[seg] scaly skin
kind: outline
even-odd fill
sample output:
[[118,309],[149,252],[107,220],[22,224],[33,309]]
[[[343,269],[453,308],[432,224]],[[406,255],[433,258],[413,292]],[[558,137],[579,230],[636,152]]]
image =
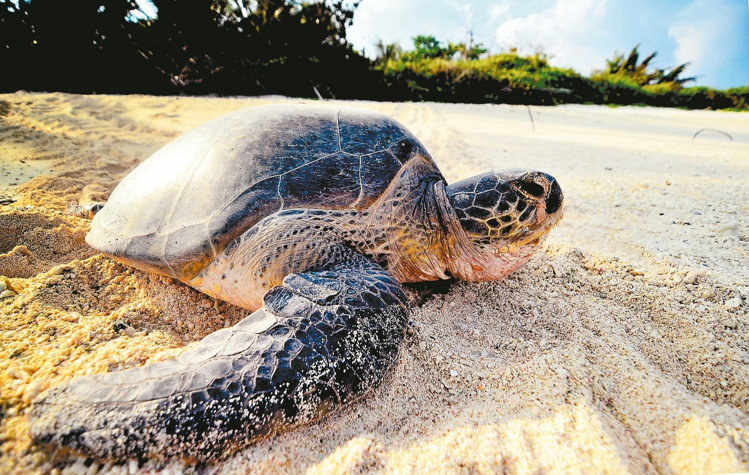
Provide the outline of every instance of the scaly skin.
[[[425,179],[420,169],[429,165],[426,160],[413,159],[404,166],[397,179],[370,208],[363,210],[285,210],[267,217],[235,240],[205,269],[188,283],[199,290],[220,299],[251,309],[259,308],[266,291],[291,273],[324,266],[330,259],[328,247],[331,242],[343,242],[379,264],[401,283],[431,281],[454,276],[467,281],[497,280],[512,272],[529,259],[543,237],[561,217],[561,204],[547,214],[545,200],[555,182],[551,177],[533,172],[519,171],[481,176],[469,186],[459,183],[446,188],[441,180]],[[525,192],[534,179],[539,183],[538,197]],[[489,193],[494,202],[486,202]]]
[[425,178],[420,169],[428,165],[425,160],[413,159],[405,166],[394,183],[370,208],[360,211],[355,209],[339,210],[296,209],[284,210],[265,218],[235,240],[199,274],[188,282],[193,287],[217,298],[251,309],[260,308],[265,291],[277,284],[288,274],[308,269],[323,268],[331,261],[331,243],[340,242],[358,251],[383,267],[399,282],[417,282],[449,278],[445,273],[448,265],[443,248],[447,240],[446,229],[439,220],[429,218],[437,215],[438,204],[435,198],[434,187],[444,188],[441,182]]
[[165,457],[175,456],[204,460],[219,457],[267,434],[310,420],[354,399],[380,380],[396,354],[407,319],[406,299],[399,284],[378,265],[347,247],[334,245],[335,264],[325,270],[291,274],[266,294],[263,307],[233,327],[217,331],[201,341],[197,348],[176,358],[146,367],[76,379],[47,393],[31,407],[32,437],[39,442],[61,445],[106,458],[142,458],[154,455]]
[[[312,419],[358,397],[380,380],[395,356],[407,319],[407,305],[400,283],[456,277],[472,281],[500,279],[526,261],[561,214],[562,195],[552,177],[520,171],[485,175],[447,187],[432,174],[422,173],[430,160],[416,157],[407,162],[387,190],[366,210],[286,209],[266,217],[227,246],[210,265],[187,283],[205,292],[238,305],[259,310],[235,326],[207,336],[193,352],[144,368],[80,378],[45,393],[31,408],[31,436],[39,442],[63,445],[101,457],[132,458],[177,456],[202,460],[218,457],[265,435]],[[498,225],[509,218],[511,230]]]

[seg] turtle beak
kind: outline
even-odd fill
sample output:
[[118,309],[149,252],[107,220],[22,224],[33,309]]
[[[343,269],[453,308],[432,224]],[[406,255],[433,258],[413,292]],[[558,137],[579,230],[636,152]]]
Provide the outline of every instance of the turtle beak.
[[547,193],[545,200],[545,210],[547,214],[551,215],[559,212],[560,216],[563,208],[564,198],[561,188],[556,180],[549,175],[545,175],[551,180],[551,184]]
[[[531,179],[534,187],[524,186],[524,181],[518,184],[520,191],[534,203],[536,208],[536,227],[543,228],[545,233],[560,220],[563,213],[564,196],[556,179],[550,175],[543,173],[533,173]],[[531,187],[537,194],[531,194],[524,190]]]
[[508,240],[495,242],[495,253],[515,252],[522,247],[529,245],[533,246],[538,245],[545,236],[559,221],[563,215],[564,197],[560,186],[554,177],[545,173],[533,171],[523,171],[522,173],[518,173],[508,181],[527,206],[520,211],[516,211],[519,227],[508,236]]

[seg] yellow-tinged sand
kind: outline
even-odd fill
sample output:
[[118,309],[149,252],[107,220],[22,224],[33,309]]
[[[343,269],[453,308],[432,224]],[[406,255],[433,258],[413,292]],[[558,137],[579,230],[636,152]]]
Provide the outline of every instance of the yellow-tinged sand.
[[[389,378],[362,401],[314,424],[267,439],[203,468],[228,472],[426,472],[723,473],[749,470],[749,205],[749,115],[717,112],[571,106],[554,108],[353,102],[398,118],[423,141],[450,182],[487,170],[519,166],[547,170],[559,179],[567,197],[565,217],[539,254],[512,277],[496,283],[444,285],[409,291],[415,304],[409,335]],[[206,120],[235,109],[285,98],[206,98],[15,93],[0,96],[0,288],[13,294],[0,301],[0,472],[105,471],[195,470],[179,461],[105,463],[63,453],[52,454],[30,443],[26,410],[40,392],[74,376],[144,364],[175,355],[183,346],[242,318],[248,312],[211,299],[172,280],[134,270],[93,252],[83,241],[89,220],[67,212],[77,204],[104,199],[124,174],[162,144]],[[733,137],[705,132],[692,141],[692,135],[701,128],[721,129]]]

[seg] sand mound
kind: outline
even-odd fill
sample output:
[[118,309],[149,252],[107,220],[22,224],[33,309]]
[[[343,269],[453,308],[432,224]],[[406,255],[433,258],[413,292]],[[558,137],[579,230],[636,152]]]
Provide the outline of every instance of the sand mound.
[[[702,473],[749,470],[749,220],[749,187],[749,117],[745,114],[629,108],[580,107],[535,108],[483,105],[353,103],[395,116],[425,143],[450,182],[490,169],[518,166],[547,170],[558,178],[567,196],[566,216],[539,253],[521,270],[499,283],[451,283],[409,289],[415,307],[407,340],[389,377],[364,400],[316,423],[263,441],[203,469],[233,472],[498,471],[653,472]],[[173,356],[189,343],[244,317],[247,311],[214,300],[172,280],[136,271],[92,251],[83,241],[89,220],[69,212],[78,204],[104,199],[122,176],[159,146],[191,127],[230,110],[284,98],[243,99],[17,94],[0,95],[0,288],[0,379],[0,472],[106,470],[197,469],[179,461],[108,464],[48,451],[29,442],[26,410],[40,392],[74,376],[138,365]],[[704,127],[723,130],[724,134],[692,134]]]

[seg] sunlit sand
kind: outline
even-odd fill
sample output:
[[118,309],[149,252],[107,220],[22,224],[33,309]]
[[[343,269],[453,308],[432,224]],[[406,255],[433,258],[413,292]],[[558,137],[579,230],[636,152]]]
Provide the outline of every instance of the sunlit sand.
[[[521,167],[545,170],[559,179],[566,196],[565,217],[528,265],[501,282],[412,289],[413,324],[389,377],[363,400],[317,422],[265,440],[214,464],[228,472],[477,471],[481,472],[696,473],[749,471],[749,181],[749,115],[740,113],[587,106],[540,107],[452,104],[347,102],[393,116],[411,130],[428,149],[450,183],[490,169]],[[0,472],[50,471],[53,467],[89,471],[92,461],[66,453],[52,454],[30,442],[26,412],[34,398],[44,390],[74,376],[144,364],[175,355],[191,342],[244,317],[247,311],[213,300],[175,281],[137,271],[95,253],[83,241],[89,221],[68,212],[74,204],[103,200],[129,170],[168,140],[209,119],[238,108],[293,99],[66,95],[17,93],[0,95],[0,291],[10,291],[0,302]],[[149,462],[142,469],[183,468],[177,460]],[[93,467],[125,471],[138,465],[93,462]]]

